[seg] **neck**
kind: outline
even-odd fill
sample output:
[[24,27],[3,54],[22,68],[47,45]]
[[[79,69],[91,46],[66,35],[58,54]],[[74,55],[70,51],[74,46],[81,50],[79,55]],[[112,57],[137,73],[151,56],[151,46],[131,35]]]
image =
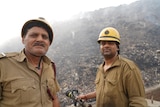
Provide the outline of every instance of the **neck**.
[[110,58],[105,58],[105,65],[112,65],[113,61],[114,62],[118,55],[116,54],[114,57]]
[[111,67],[117,56],[118,55],[114,56],[113,58],[109,59],[105,59],[105,64],[103,68],[105,73],[110,67]]
[[39,56],[35,56],[29,53],[27,53],[29,54],[25,53],[28,61],[29,62],[35,67],[38,69],[40,69],[42,65],[42,58],[44,57],[41,56],[37,57]]

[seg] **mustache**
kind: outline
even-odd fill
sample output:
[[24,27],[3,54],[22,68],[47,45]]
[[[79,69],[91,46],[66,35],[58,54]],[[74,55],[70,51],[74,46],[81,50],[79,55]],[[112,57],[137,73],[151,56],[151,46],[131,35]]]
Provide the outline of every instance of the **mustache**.
[[40,46],[45,47],[45,44],[41,42],[36,42],[32,45],[35,46]]

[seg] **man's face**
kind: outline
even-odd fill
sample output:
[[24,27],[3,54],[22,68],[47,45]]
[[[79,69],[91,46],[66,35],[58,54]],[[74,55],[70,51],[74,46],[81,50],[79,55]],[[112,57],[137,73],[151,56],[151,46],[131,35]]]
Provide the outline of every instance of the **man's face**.
[[113,56],[117,55],[118,48],[116,44],[116,42],[112,41],[100,41],[100,50],[102,54],[104,57],[109,59],[115,57]]
[[25,47],[25,52],[31,54],[35,56],[39,56],[37,57],[45,55],[48,50],[48,49],[50,45],[49,36],[46,30],[40,27],[33,27],[29,29],[26,35],[23,36],[22,41]]

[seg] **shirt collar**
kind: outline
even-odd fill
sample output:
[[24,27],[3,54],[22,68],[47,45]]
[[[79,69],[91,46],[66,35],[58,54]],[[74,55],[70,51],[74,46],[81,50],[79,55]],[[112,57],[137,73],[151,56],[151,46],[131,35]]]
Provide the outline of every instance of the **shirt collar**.
[[[26,60],[26,56],[24,52],[24,48],[19,54],[20,55],[16,56],[16,60],[19,62],[22,62]],[[52,63],[51,62],[51,61],[47,56],[43,56],[43,61],[48,64]]]
[[[120,60],[119,60],[121,57],[119,54],[113,63],[111,67],[119,66],[120,64]],[[105,63],[104,61],[102,64],[102,68],[105,64]]]

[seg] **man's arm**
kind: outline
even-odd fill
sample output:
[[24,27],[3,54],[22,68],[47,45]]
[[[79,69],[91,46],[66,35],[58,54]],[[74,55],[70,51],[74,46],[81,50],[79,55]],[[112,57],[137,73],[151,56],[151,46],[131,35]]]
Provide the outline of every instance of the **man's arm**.
[[85,100],[89,99],[96,98],[96,91],[92,92],[91,92],[87,94],[81,95],[78,96],[79,99],[85,99]]
[[127,84],[127,88],[126,86],[127,90],[129,99],[130,104],[129,102],[129,106],[136,107],[147,107],[147,101],[145,99],[145,90],[143,81],[140,71],[138,67],[135,67],[135,68],[129,71],[127,72],[129,72],[126,78],[127,82],[126,82]]

